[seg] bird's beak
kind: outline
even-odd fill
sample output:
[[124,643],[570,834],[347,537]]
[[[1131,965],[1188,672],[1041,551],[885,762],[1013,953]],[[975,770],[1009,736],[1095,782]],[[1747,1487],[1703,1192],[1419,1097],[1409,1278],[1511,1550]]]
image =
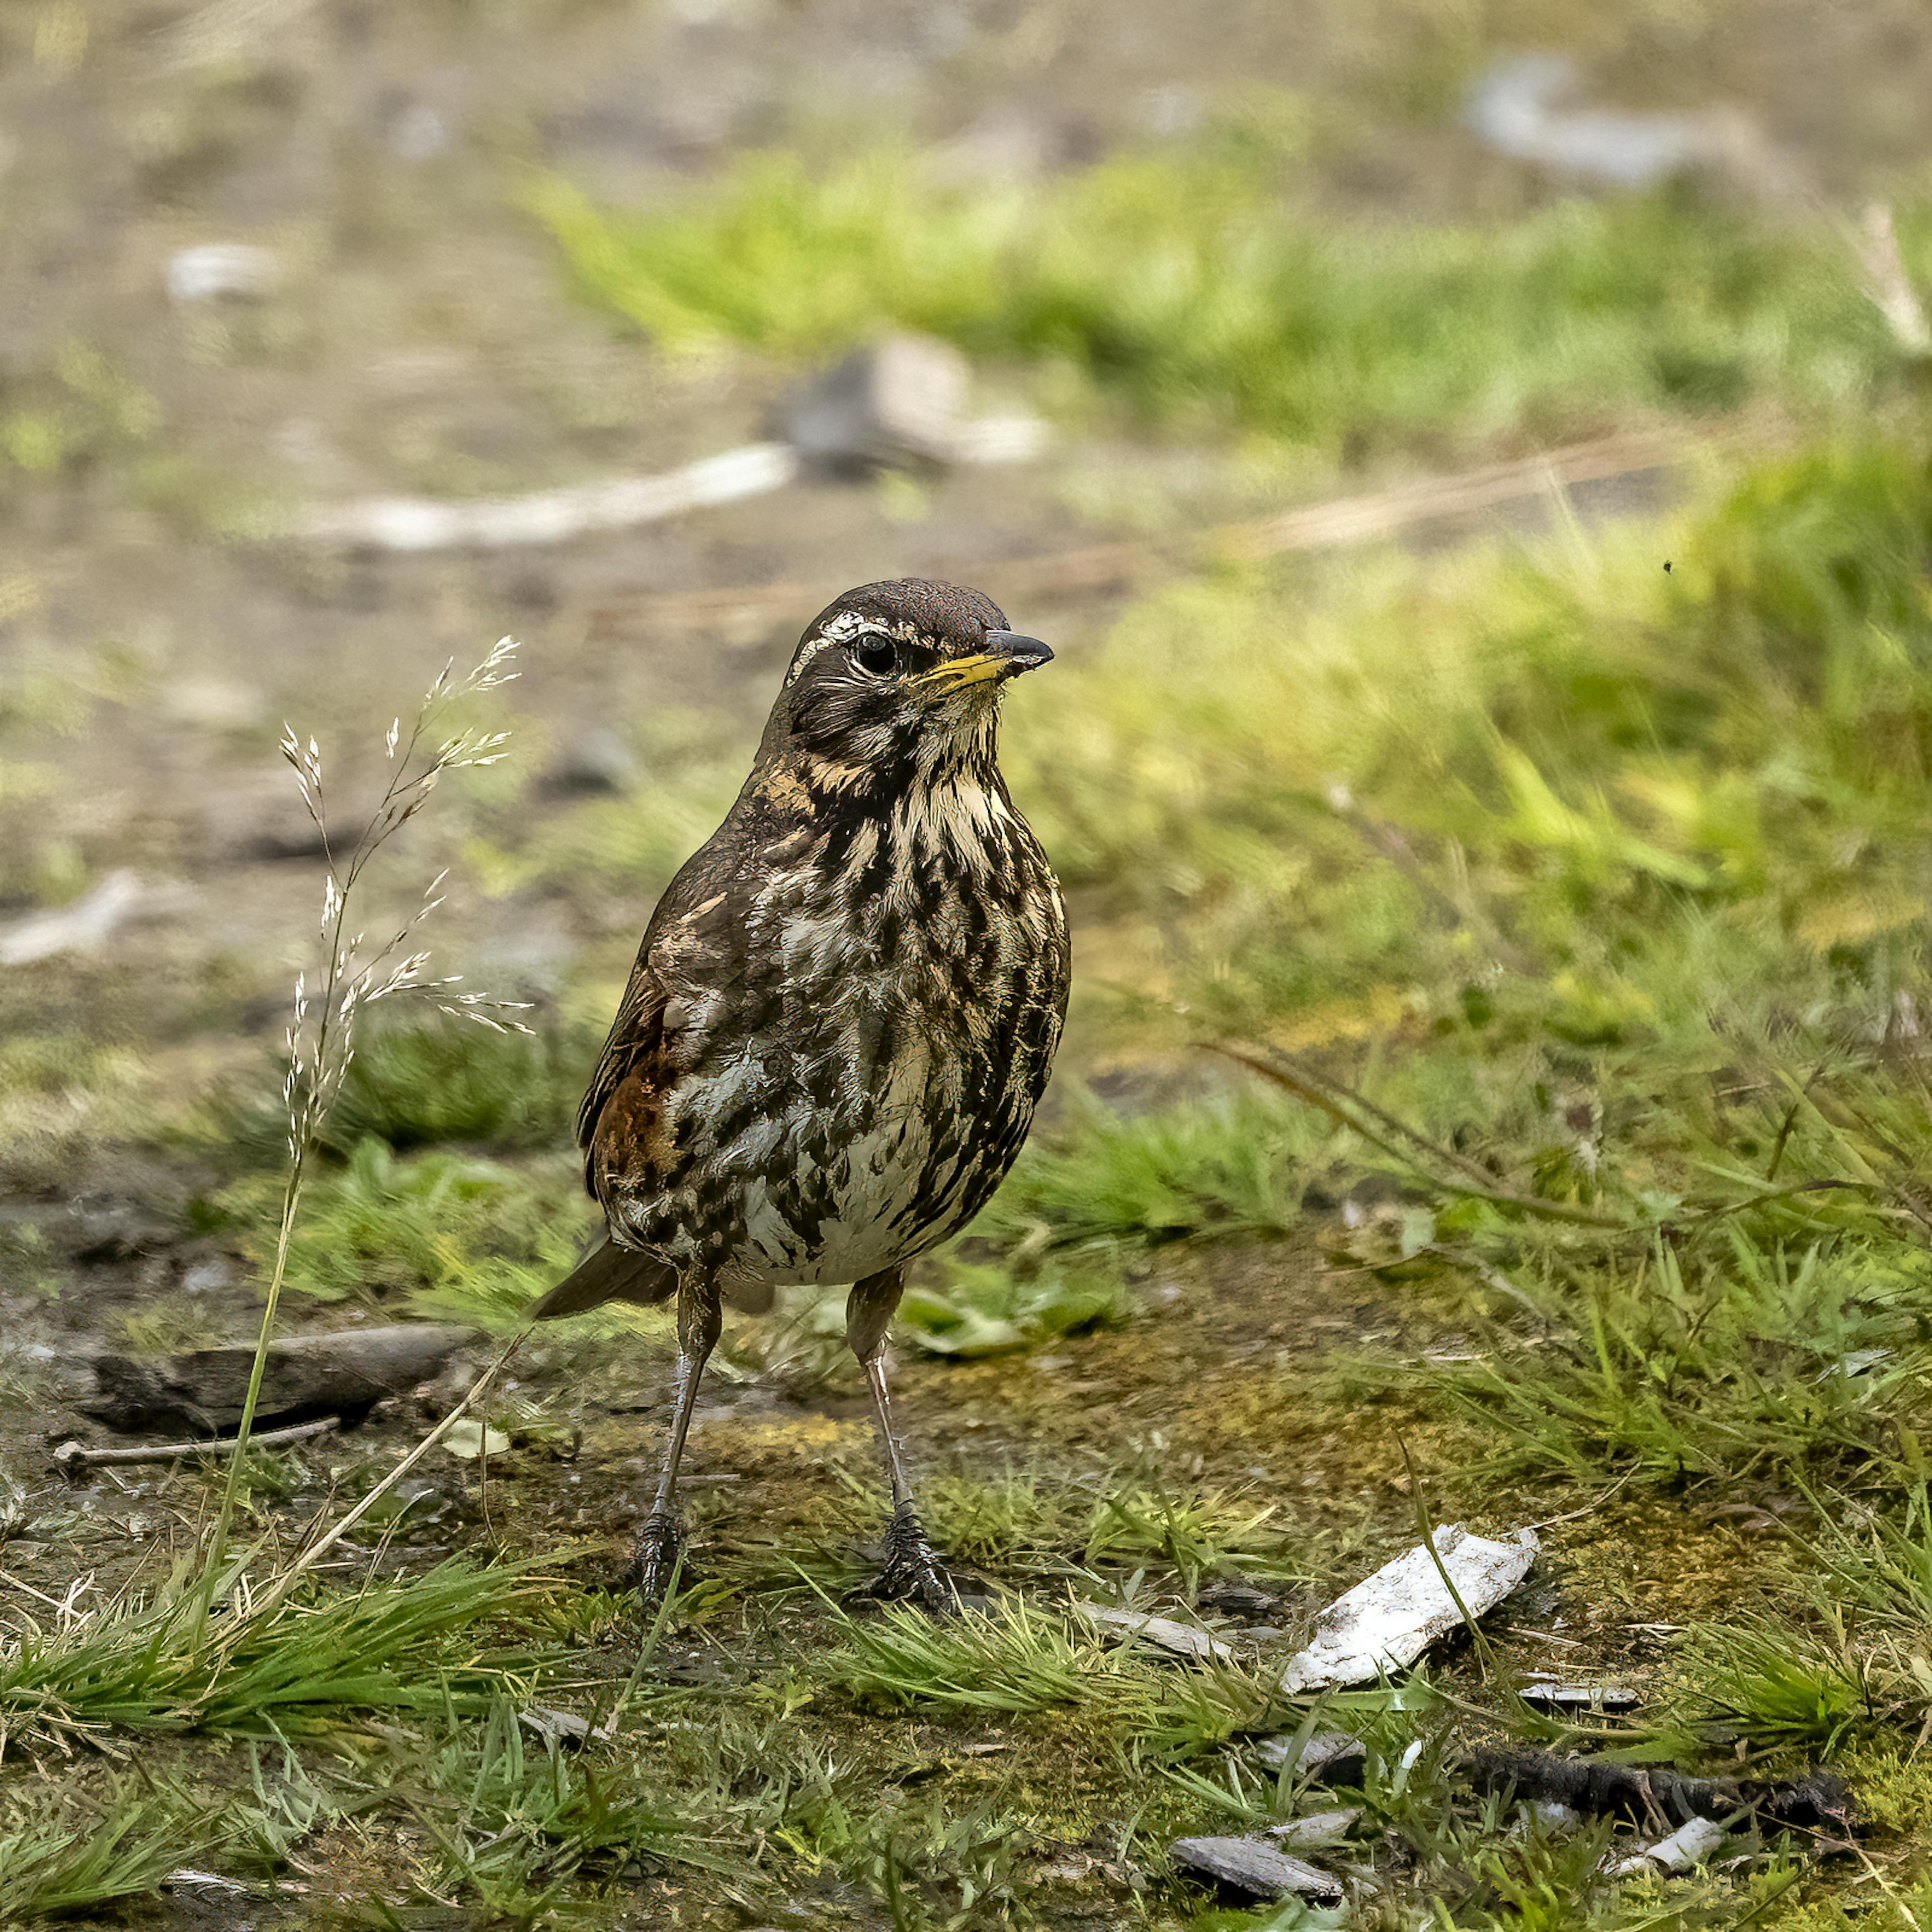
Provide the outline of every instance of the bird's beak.
[[1054,654],[1044,641],[1005,631],[988,631],[985,635],[983,651],[968,656],[947,660],[920,676],[918,682],[944,691],[1016,676],[1051,661]]

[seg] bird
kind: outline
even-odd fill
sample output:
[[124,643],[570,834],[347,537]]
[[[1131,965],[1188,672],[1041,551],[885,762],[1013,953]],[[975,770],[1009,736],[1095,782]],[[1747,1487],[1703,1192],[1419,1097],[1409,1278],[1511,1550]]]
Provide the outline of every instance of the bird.
[[658,1602],[685,1560],[676,1482],[701,1376],[721,1332],[722,1306],[762,1313],[781,1285],[847,1286],[845,1338],[863,1370],[892,1498],[878,1576],[859,1594],[946,1612],[958,1598],[922,1524],[890,1404],[885,1343],[910,1262],[970,1223],[1015,1162],[1046,1085],[1065,1020],[1072,967],[1068,923],[1058,880],[1000,773],[996,734],[1006,687],[1054,656],[1043,641],[1010,631],[1000,609],[976,590],[912,578],[862,585],[837,598],[808,626],[790,658],[748,777],[721,826],[679,871],[656,904],[576,1123],[587,1189],[604,1214],[604,1236],[535,1306],[542,1319],[616,1302],[676,1306],[669,1433],[626,1582]]

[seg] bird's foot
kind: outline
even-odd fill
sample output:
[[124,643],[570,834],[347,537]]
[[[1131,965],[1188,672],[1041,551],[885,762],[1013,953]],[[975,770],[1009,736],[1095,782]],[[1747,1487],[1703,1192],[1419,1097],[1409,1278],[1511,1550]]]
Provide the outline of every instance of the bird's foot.
[[872,1581],[850,1593],[845,1601],[854,1606],[886,1603],[915,1602],[934,1616],[958,1615],[961,1607],[958,1585],[934,1553],[918,1519],[909,1505],[894,1510],[883,1539],[884,1561],[879,1573]]
[[689,1564],[682,1562],[686,1541],[680,1518],[675,1511],[653,1510],[646,1516],[629,1565],[619,1581],[619,1589],[636,1589],[645,1610],[654,1610],[664,1600],[675,1577],[685,1586],[694,1580]]

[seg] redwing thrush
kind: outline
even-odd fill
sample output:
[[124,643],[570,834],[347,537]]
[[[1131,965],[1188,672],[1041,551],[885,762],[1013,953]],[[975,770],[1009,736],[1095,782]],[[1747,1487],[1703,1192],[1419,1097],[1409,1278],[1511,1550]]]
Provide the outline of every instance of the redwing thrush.
[[722,826],[680,872],[657,905],[578,1121],[589,1189],[604,1210],[608,1238],[537,1305],[541,1317],[619,1300],[650,1304],[677,1297],[678,1344],[668,1445],[632,1572],[648,1598],[662,1593],[682,1542],[675,1484],[701,1372],[720,1332],[721,1302],[761,1312],[780,1283],[849,1284],[846,1334],[868,1382],[894,1502],[878,1593],[945,1605],[951,1594],[920,1526],[890,1415],[883,1349],[909,1261],[966,1226],[1009,1170],[1028,1131],[1060,1034],[1070,978],[1068,933],[1058,882],[998,769],[995,731],[1004,685],[1052,656],[1045,644],[1010,632],[998,608],[972,590],[904,579],[850,590],[814,620],[795,651],[749,776]]

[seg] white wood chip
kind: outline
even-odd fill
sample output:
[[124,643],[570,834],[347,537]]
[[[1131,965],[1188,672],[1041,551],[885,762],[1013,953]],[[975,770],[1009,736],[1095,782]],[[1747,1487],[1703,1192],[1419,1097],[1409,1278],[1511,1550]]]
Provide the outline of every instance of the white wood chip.
[[1084,1618],[1108,1632],[1141,1638],[1175,1654],[1196,1660],[1228,1660],[1234,1654],[1229,1646],[1201,1629],[1160,1616],[1076,1600],[1073,1607]]
[[1724,1826],[1708,1819],[1693,1819],[1666,1838],[1610,1866],[1607,1875],[1612,1879],[1628,1879],[1652,1873],[1675,1873],[1702,1864],[1725,1842],[1729,1834]]
[[[1429,1647],[1463,1621],[1428,1550],[1418,1544],[1346,1592],[1322,1613],[1313,1641],[1289,1662],[1282,1679],[1283,1689],[1292,1695],[1360,1684],[1413,1663]],[[1432,1538],[1436,1554],[1472,1616],[1480,1616],[1514,1590],[1529,1569],[1540,1545],[1534,1532],[1525,1528],[1509,1540],[1491,1540],[1454,1525],[1439,1526]]]

